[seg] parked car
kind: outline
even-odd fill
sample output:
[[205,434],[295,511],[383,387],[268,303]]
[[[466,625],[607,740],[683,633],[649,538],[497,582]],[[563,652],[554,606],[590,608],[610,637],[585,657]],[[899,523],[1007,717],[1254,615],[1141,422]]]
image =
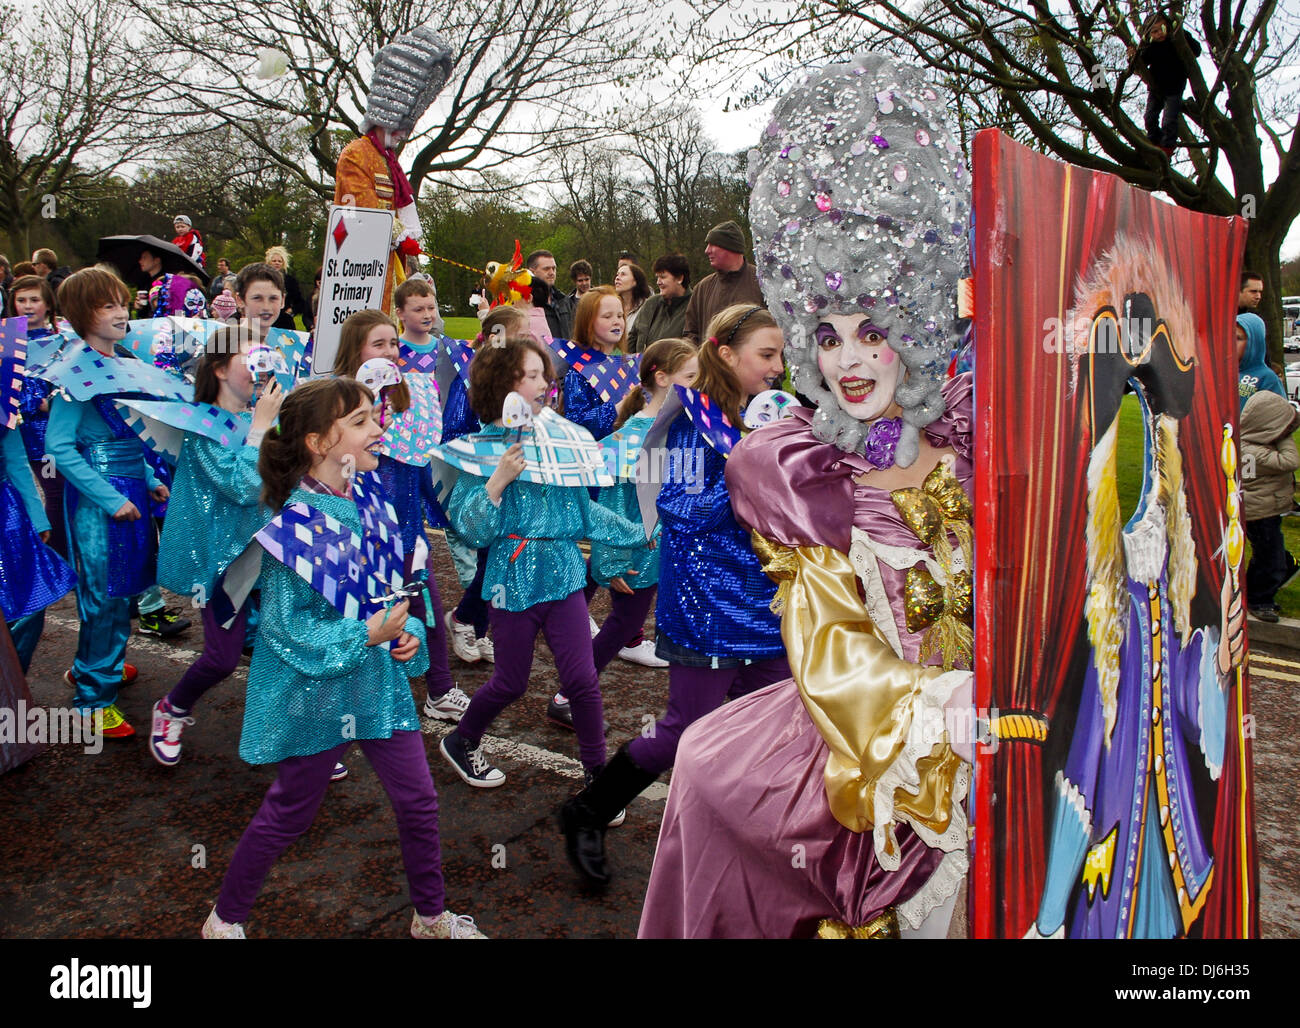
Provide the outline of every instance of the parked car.
[[1286,365],[1285,387],[1288,397],[1294,401],[1300,402],[1300,360]]

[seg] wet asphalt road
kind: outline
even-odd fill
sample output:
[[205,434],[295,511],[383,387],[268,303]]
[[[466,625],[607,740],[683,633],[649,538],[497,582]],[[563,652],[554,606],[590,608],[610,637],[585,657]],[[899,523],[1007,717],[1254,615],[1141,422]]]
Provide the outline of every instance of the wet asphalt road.
[[[237,755],[247,665],[205,697],[185,735],[182,761],[171,770],[155,763],[146,746],[150,707],[176,680],[201,649],[200,626],[170,642],[133,635],[127,658],[141,669],[139,681],[121,691],[120,706],[138,731],[131,740],[107,740],[98,756],[71,745],[55,746],[0,781],[0,938],[194,938],[213,904],[234,847],[274,776],[274,768],[247,766]],[[461,783],[436,749],[449,724],[425,721],[426,747],[440,798],[442,854],[449,909],[473,915],[488,936],[503,938],[632,938],[635,934],[667,790],[661,782],[629,807],[627,823],[607,836],[616,880],[601,896],[583,892],[565,859],[553,812],[581,783],[575,736],[545,720],[545,707],[556,681],[551,653],[539,636],[528,695],[500,715],[484,749],[509,777],[503,788],[478,791]],[[286,851],[271,873],[248,923],[249,936],[287,938],[403,938],[411,917],[394,820],[381,786],[357,748],[345,759],[352,775],[331,787],[311,831]],[[1293,729],[1300,711],[1300,663],[1294,650],[1255,651],[1252,699],[1257,722],[1255,766],[1263,935],[1300,938],[1300,853],[1295,828],[1300,807],[1300,736]],[[602,676],[611,751],[663,710],[668,673],[615,660]],[[76,649],[76,605],[69,597],[53,608],[28,679],[37,704],[64,707],[71,697],[61,678]],[[453,676],[468,693],[487,680],[490,664],[465,665],[452,656]],[[461,593],[440,540],[434,547],[444,598],[454,603]],[[608,611],[608,594],[601,592],[591,607],[599,622]]]

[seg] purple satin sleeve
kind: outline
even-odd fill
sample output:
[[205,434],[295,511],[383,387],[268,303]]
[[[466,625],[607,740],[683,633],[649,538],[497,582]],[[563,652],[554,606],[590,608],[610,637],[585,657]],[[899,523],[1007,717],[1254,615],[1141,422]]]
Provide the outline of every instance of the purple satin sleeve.
[[733,449],[726,466],[726,481],[736,519],[743,527],[760,532],[767,539],[786,546],[829,545],[842,552],[849,551],[854,508],[852,470],[840,463],[846,455],[834,446],[815,439],[808,422],[813,412],[797,407],[793,416],[750,433]]
[[945,383],[942,390],[946,409],[944,414],[924,430],[931,444],[941,448],[950,447],[965,461],[972,461],[974,453],[973,420],[973,376],[968,372],[956,376]]

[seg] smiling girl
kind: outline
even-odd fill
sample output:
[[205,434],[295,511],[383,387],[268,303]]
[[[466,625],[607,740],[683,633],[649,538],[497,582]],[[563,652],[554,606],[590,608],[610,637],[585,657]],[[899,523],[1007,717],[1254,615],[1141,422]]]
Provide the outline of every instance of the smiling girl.
[[[573,342],[593,352],[606,355],[621,356],[626,338],[626,326],[622,301],[612,287],[602,286],[589,290],[578,303],[574,318]],[[563,414],[569,420],[584,427],[598,440],[610,434],[618,417],[617,405],[613,400],[603,401],[584,376],[571,369],[565,377],[563,392]]]
[[[660,518],[659,596],[656,609],[657,655],[670,663],[668,708],[652,729],[621,747],[601,776],[563,806],[560,817],[570,861],[587,881],[603,885],[609,880],[604,851],[604,829],[612,817],[674,763],[680,736],[693,722],[721,706],[726,699],[740,697],[790,675],[778,618],[769,610],[776,588],[763,572],[747,532],[735,521],[724,475],[727,459],[711,446],[685,410],[671,424],[663,445],[667,453],[700,454],[702,473],[699,480],[676,476],[663,483],[656,502]],[[737,426],[743,424],[742,410],[752,398],[782,379],[784,340],[771,315],[762,307],[736,304],[714,317],[698,354],[699,372],[692,387],[706,396]]]
[[594,663],[583,588],[588,572],[577,542],[584,539],[620,546],[644,545],[645,531],[592,502],[586,487],[549,485],[518,479],[526,468],[523,446],[502,423],[504,402],[512,392],[522,394],[537,415],[544,408],[552,382],[550,353],[533,338],[512,338],[481,348],[471,366],[470,401],[481,420],[490,426],[474,438],[482,445],[510,443],[488,479],[462,472],[447,505],[454,529],[473,546],[490,548],[481,596],[489,601],[494,637],[504,644],[497,649],[494,676],[477,690],[457,728],[441,742],[441,752],[467,784],[479,788],[499,787],[506,777],[481,756],[480,741],[497,715],[527,691],[537,633],[543,631],[554,656],[561,689],[570,701],[581,761],[592,776],[604,766],[605,752],[601,697]]
[[210,602],[217,579],[271,516],[258,502],[263,483],[257,469],[258,446],[275,421],[285,395],[273,375],[254,404],[256,385],[245,358],[251,343],[233,328],[221,328],[209,338],[196,374],[195,402],[215,406],[236,416],[249,427],[244,443],[232,446],[196,432],[185,432],[159,549],[159,583],[178,596],[193,596],[200,605],[204,639],[203,653],[169,692],[153,706],[149,748],[158,763],[173,767],[180,759],[182,733],[199,698],[234,672],[244,647],[249,605],[242,606],[230,627],[221,626]]
[[[293,569],[276,559],[265,558],[261,581],[263,618],[251,666],[240,753],[251,764],[278,762],[277,777],[238,844],[215,905],[202,930],[204,938],[244,938],[243,924],[278,854],[310,828],[337,763],[354,739],[361,747],[393,804],[415,914],[410,931],[415,938],[482,938],[470,919],[446,911],[440,859],[437,801],[406,673],[426,665],[421,626],[409,618],[405,600],[362,621],[342,614]],[[375,470],[383,430],[376,419],[373,394],[350,378],[315,379],[297,387],[282,403],[279,431],[263,440],[259,460],[265,505],[274,511],[295,503],[336,520],[356,538],[366,534],[352,485],[353,474]]]
[[[447,652],[447,630],[440,595],[434,574],[423,577],[429,597],[428,610],[421,594],[412,599],[412,614],[426,625],[429,637],[429,670],[426,676],[427,697],[424,709],[427,716],[442,720],[458,720],[470,702],[468,696],[456,687],[450,673]],[[378,456],[378,473],[387,497],[396,510],[405,552],[411,553],[417,538],[424,535],[426,518],[443,523],[434,493],[431,468],[401,461],[385,453]],[[397,331],[392,319],[382,312],[371,309],[352,314],[343,324],[333,373],[352,378],[366,361],[378,358],[396,363],[400,351]],[[388,431],[393,431],[412,403],[408,385],[404,381],[389,390],[389,409],[383,419]]]

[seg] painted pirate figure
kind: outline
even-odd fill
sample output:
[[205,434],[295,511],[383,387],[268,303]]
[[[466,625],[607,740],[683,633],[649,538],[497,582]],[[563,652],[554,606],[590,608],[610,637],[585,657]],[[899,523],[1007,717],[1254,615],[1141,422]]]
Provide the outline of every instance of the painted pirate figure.
[[[1193,792],[1195,774],[1219,780],[1225,747],[1227,686],[1243,657],[1241,594],[1232,571],[1223,574],[1218,624],[1194,626],[1192,612],[1198,570],[1178,439],[1179,423],[1191,410],[1195,383],[1193,314],[1164,262],[1148,245],[1121,238],[1082,286],[1072,316],[1077,394],[1085,405],[1093,441],[1088,471],[1087,573],[1090,587],[1085,609],[1091,650],[1067,763],[1056,779],[1057,796],[1045,882],[1031,936],[1172,938],[1187,935],[1210,894],[1216,867]],[[1124,523],[1115,486],[1119,410],[1127,385],[1136,393],[1142,414],[1145,469],[1140,502]]]

